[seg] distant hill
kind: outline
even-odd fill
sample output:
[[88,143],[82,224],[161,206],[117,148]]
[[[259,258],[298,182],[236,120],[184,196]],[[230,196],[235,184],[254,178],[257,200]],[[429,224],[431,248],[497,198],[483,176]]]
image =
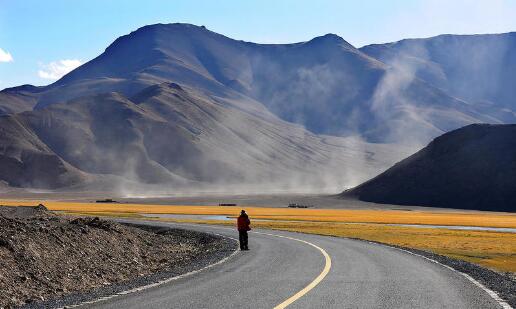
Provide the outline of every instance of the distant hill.
[[394,204],[500,211],[516,211],[516,125],[470,125],[440,136],[423,149],[398,163],[380,175],[352,189],[343,192],[341,196],[353,196],[365,201]]

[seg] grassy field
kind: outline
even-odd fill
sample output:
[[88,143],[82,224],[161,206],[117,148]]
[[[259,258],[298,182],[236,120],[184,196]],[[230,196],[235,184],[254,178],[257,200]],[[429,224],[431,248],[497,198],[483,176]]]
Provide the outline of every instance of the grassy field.
[[[256,227],[362,239],[430,251],[440,254],[472,262],[495,270],[516,273],[516,235],[511,233],[480,231],[470,231],[392,226],[384,224],[421,224],[499,227],[516,227],[516,214],[481,212],[444,212],[377,210],[342,210],[245,207],[252,219],[260,218],[279,221],[254,221],[252,226]],[[234,207],[204,206],[178,206],[131,204],[74,203],[41,201],[48,209],[74,214],[120,217],[143,218],[140,214],[175,214],[236,216],[241,208]],[[159,219],[159,220],[233,225],[232,221]],[[0,201],[2,205],[20,206],[35,205],[34,201],[14,201]],[[346,222],[359,224],[341,224]]]
[[[455,258],[464,260],[498,271],[516,273],[516,234],[507,233],[480,231],[471,231],[424,228],[417,228],[393,226],[378,224],[356,224],[350,225],[328,222],[266,222],[255,221],[251,224],[255,228],[263,228],[322,235],[352,238],[372,241],[428,251]],[[215,220],[189,220],[157,218],[154,220],[176,222],[210,224],[214,224],[234,226],[234,222]],[[99,213],[90,213],[87,215],[99,215]],[[150,218],[140,217],[147,220]]]
[[291,231],[362,239],[406,247],[424,250],[472,262],[495,270],[516,273],[516,234],[479,231],[466,231],[439,229],[428,229],[392,226],[373,224],[347,225],[312,223],[305,222],[300,224],[296,223],[259,222],[254,226]]
[[[424,224],[492,227],[501,227],[516,228],[516,214],[489,212],[441,212],[419,211],[385,210],[359,210],[276,208],[255,207],[245,207],[249,215],[256,219],[299,221],[360,223],[405,224]],[[23,206],[35,205],[41,202],[51,210],[59,211],[125,213],[169,214],[214,215],[236,216],[242,207],[165,205],[133,204],[101,203],[58,202],[52,201],[2,200],[1,200],[0,205]]]

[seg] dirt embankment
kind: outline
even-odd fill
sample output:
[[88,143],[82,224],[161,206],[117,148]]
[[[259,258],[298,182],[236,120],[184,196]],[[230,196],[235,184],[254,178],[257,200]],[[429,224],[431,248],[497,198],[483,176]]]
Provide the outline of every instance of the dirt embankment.
[[158,273],[172,275],[186,272],[196,267],[201,267],[222,252],[227,255],[232,249],[227,240],[219,237],[190,231],[171,229],[152,230],[129,226],[94,218],[65,218],[50,213],[43,207],[0,207],[0,292],[0,308],[11,308],[25,305],[34,306],[56,299],[73,295],[79,300],[85,298],[80,296],[85,293],[116,285],[121,289],[120,285],[139,280],[145,284],[144,278],[154,276]]

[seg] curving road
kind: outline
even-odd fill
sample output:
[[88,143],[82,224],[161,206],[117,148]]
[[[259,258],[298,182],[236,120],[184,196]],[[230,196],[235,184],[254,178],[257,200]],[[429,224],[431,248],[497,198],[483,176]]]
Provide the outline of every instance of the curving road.
[[[84,308],[268,308],[288,306],[290,308],[500,308],[499,304],[484,291],[458,273],[420,257],[391,248],[360,241],[338,238],[285,232],[260,230],[250,234],[250,251],[239,252],[225,262],[203,271],[159,286],[82,306]],[[199,226],[154,222],[155,225],[173,226],[221,234],[235,238],[235,231],[223,227]]]

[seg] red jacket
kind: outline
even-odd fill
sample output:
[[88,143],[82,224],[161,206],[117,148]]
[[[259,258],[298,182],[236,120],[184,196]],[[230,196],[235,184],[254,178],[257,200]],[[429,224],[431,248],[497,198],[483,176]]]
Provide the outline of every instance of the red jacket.
[[250,225],[250,221],[247,215],[240,215],[237,220],[237,227],[238,231],[249,231],[251,230]]

